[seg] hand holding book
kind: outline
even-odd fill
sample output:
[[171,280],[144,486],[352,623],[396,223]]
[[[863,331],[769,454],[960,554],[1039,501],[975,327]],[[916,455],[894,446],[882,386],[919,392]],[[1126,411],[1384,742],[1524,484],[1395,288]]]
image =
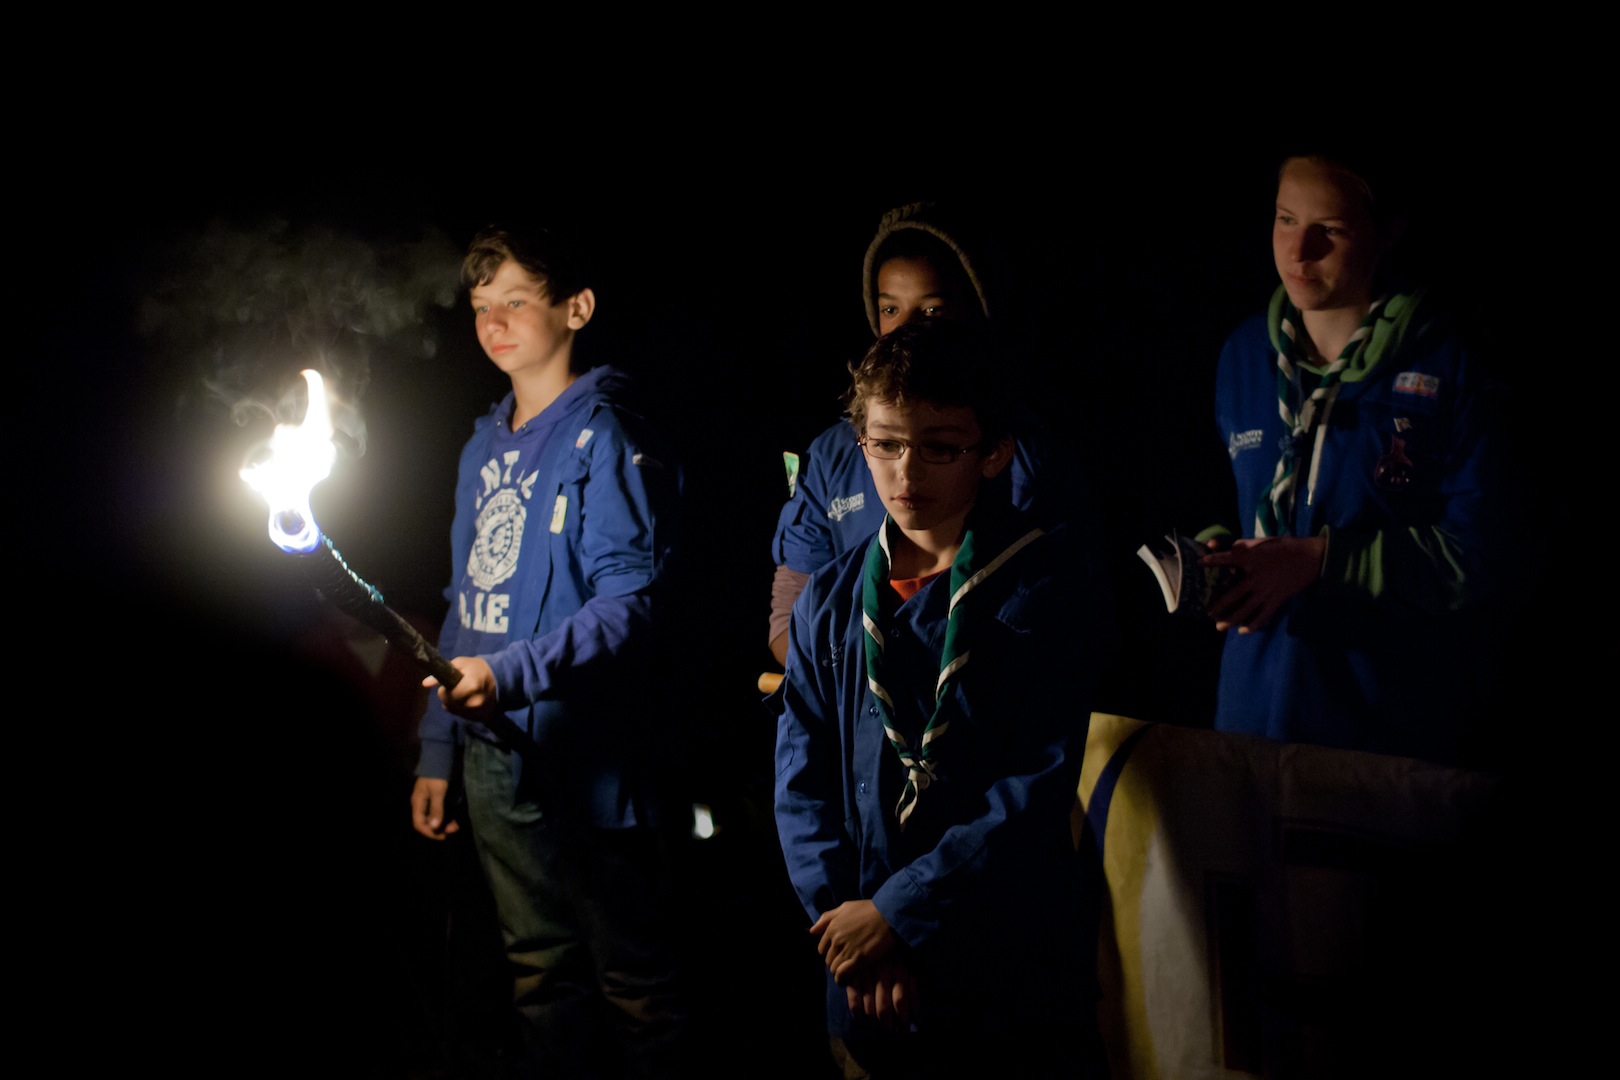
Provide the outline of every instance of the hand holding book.
[[1235,628],[1241,635],[1271,625],[1291,600],[1319,581],[1325,562],[1328,539],[1326,533],[1312,537],[1284,536],[1236,540],[1221,550],[1208,552],[1199,562],[1205,571],[1232,573],[1232,580],[1207,601],[1207,614],[1215,620],[1215,629],[1222,632]]
[[1210,550],[1200,541],[1180,533],[1165,534],[1161,541],[1140,546],[1136,553],[1154,574],[1160,586],[1169,612],[1197,617],[1208,617],[1209,606],[1235,583],[1242,572],[1234,567],[1201,566],[1200,559]]

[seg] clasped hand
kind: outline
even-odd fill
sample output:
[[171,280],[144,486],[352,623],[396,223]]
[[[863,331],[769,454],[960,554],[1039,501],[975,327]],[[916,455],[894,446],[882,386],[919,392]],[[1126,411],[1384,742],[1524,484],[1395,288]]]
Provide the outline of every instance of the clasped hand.
[[892,956],[899,939],[870,900],[848,901],[820,915],[809,931],[818,938],[818,952],[835,980],[844,987],[851,1012],[872,1016],[891,1028],[909,1025],[914,1018],[919,997],[915,976],[904,962]]
[[1235,568],[1241,571],[1233,585],[1211,603],[1209,613],[1214,620],[1216,630],[1224,632],[1235,626],[1240,634],[1263,628],[1271,623],[1286,603],[1319,579],[1326,543],[1323,537],[1280,537],[1236,540],[1227,550],[1221,550],[1221,541],[1211,540],[1206,544],[1211,553],[1201,557],[1200,565]]

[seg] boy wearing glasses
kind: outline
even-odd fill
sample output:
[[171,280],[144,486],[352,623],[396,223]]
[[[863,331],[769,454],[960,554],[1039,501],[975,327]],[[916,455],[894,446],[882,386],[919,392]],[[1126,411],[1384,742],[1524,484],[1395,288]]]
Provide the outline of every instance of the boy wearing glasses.
[[778,696],[776,815],[786,863],[829,975],[828,1019],[835,1053],[847,1075],[969,1075],[1014,1067],[1021,1075],[1082,1072],[1096,1062],[1090,925],[1069,825],[1086,735],[1104,605],[1100,574],[1086,545],[1014,508],[1005,491],[1012,407],[999,386],[992,351],[980,330],[947,320],[908,323],[880,339],[854,369],[848,411],[886,516],[871,542],[840,557],[812,577],[793,610],[787,673]]
[[[934,203],[918,202],[885,212],[865,255],[862,274],[865,309],[873,334],[879,337],[915,319],[945,319],[986,325],[1003,290],[995,259],[967,216]],[[797,470],[792,493],[781,509],[771,549],[775,567],[769,628],[770,650],[778,663],[785,663],[791,610],[812,573],[854,547],[864,549],[884,509],[849,427],[839,421],[815,437]],[[1030,417],[1024,416],[1003,485],[1020,508],[1030,509],[1036,498],[1034,475],[1043,468],[1040,440]]]

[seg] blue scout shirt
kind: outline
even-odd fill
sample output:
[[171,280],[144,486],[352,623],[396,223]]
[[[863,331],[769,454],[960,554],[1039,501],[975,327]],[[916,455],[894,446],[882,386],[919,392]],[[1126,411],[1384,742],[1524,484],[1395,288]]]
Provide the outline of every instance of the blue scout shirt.
[[[1328,548],[1321,581],[1291,601],[1269,627],[1246,635],[1226,634],[1219,681],[1216,728],[1269,738],[1443,760],[1454,758],[1468,715],[1477,713],[1465,636],[1456,611],[1481,591],[1487,541],[1486,500],[1494,485],[1481,389],[1457,338],[1414,323],[1403,340],[1357,381],[1342,381],[1315,464],[1314,492],[1307,499],[1302,476],[1294,535],[1328,534]],[[1256,505],[1271,483],[1286,432],[1278,410],[1276,355],[1265,314],[1242,323],[1224,346],[1217,374],[1217,422],[1235,474],[1242,536],[1254,536]]]
[[[775,796],[777,824],[790,879],[811,920],[845,901],[870,898],[910,952],[932,1023],[980,1023],[1000,1009],[1030,1015],[1085,991],[1089,975],[1080,884],[1069,824],[1083,755],[1107,601],[1095,561],[1061,526],[1022,550],[974,593],[972,662],[949,687],[956,712],[940,745],[939,778],[924,791],[904,833],[895,818],[905,774],[884,731],[867,679],[861,597],[865,548],[849,552],[813,576],[794,608],[786,676],[772,703],[778,714]],[[950,599],[950,574],[945,572],[897,607],[885,630],[886,683],[899,716],[922,717],[932,711]],[[846,1036],[867,1026],[849,1013],[843,989],[828,979],[828,1013],[832,1033]]]

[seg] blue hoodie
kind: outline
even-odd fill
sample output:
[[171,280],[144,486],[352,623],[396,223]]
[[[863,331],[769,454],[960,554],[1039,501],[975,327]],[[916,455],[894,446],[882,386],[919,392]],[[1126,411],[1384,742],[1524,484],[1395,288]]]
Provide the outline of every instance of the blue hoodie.
[[[514,771],[547,801],[600,828],[643,825],[650,810],[638,780],[635,748],[646,745],[648,679],[630,677],[651,655],[657,593],[674,541],[677,468],[650,447],[639,420],[618,402],[628,380],[617,370],[600,366],[578,377],[557,399],[515,433],[506,428],[514,401],[511,393],[480,420],[461,454],[451,537],[452,577],[446,595],[451,604],[438,643],[442,654],[482,656],[493,669],[500,706],[540,751]],[[422,746],[417,775],[448,779],[461,737],[495,739],[483,725],[451,716],[432,694],[420,728]]]

